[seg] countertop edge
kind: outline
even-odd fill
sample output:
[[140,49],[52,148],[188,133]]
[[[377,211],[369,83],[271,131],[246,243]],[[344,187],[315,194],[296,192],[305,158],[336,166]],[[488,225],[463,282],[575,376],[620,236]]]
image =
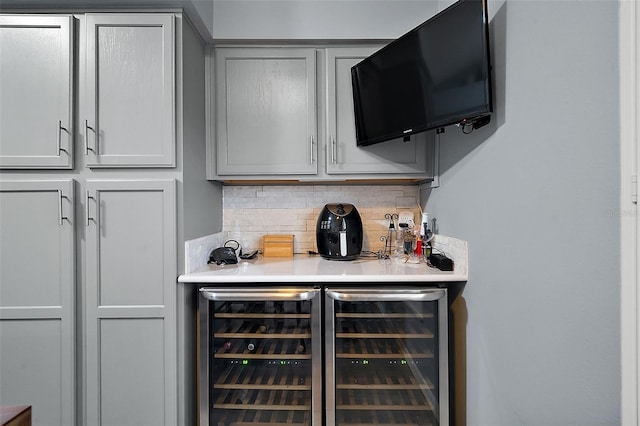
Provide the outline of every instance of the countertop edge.
[[363,258],[353,261],[343,261],[327,260],[315,255],[297,254],[290,258],[265,258],[261,255],[252,260],[240,260],[237,264],[227,265],[205,265],[200,268],[179,276],[177,283],[216,284],[235,283],[239,284],[322,283],[370,283],[374,284],[387,283],[399,283],[412,284],[468,282],[468,242],[441,235],[436,235],[433,240],[434,249],[445,254],[454,260],[454,271],[441,271],[422,263],[402,263],[392,259]]
[[359,282],[384,283],[417,283],[458,282],[467,282],[468,276],[457,274],[439,274],[409,277],[400,275],[370,276],[372,275],[283,275],[261,276],[254,275],[240,276],[216,276],[204,273],[194,273],[182,275],[178,278],[178,283],[290,283],[336,283]]

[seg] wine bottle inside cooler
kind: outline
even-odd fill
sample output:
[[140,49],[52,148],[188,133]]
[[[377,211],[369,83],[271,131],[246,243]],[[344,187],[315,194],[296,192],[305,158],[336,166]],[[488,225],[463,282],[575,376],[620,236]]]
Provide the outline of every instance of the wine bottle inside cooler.
[[304,339],[300,339],[297,345],[296,349],[296,353],[298,354],[302,354],[306,353],[306,344]]

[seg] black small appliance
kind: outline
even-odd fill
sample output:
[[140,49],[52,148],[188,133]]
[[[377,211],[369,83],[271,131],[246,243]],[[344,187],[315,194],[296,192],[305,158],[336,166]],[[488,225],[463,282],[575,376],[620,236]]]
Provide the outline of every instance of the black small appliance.
[[359,256],[362,249],[363,237],[363,231],[361,218],[355,206],[347,203],[326,204],[318,216],[316,231],[316,239],[318,252],[322,257],[332,260],[351,260],[355,259]]

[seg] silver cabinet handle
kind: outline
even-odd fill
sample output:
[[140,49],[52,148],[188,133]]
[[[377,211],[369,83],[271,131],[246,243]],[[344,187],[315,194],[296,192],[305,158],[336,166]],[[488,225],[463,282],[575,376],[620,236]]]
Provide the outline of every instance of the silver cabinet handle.
[[446,295],[445,291],[441,289],[419,289],[415,290],[407,289],[350,289],[338,290],[326,289],[326,294],[332,299],[340,301],[428,301],[432,301],[440,299]]
[[66,198],[63,194],[61,190],[57,190],[58,194],[58,222],[60,226],[62,226],[64,220],[69,220],[68,217],[64,216],[63,213],[63,207],[62,202],[63,204],[63,198]]
[[87,190],[85,196],[85,214],[86,224],[87,228],[90,224],[90,220],[94,220],[95,223],[95,219],[90,217],[90,212],[89,201],[90,199],[94,199],[94,197],[91,197],[90,194],[89,190]]
[[311,300],[319,294],[320,289],[304,288],[278,288],[280,289],[271,288],[244,290],[237,288],[201,288],[200,293],[206,300],[231,301],[278,301],[282,300],[295,301],[302,301]]
[[331,139],[331,160],[332,164],[337,164],[337,143],[335,137],[332,136]]
[[61,147],[61,131],[69,132],[67,128],[63,127],[62,124],[61,120],[58,120],[57,139],[57,154],[58,156],[62,155],[60,153],[62,152],[69,153],[68,150]]
[[94,132],[95,135],[95,129],[92,127],[88,125],[88,120],[85,120],[85,155],[88,155],[91,150],[95,155],[96,151],[95,146],[93,149],[89,147],[88,132],[90,130]]
[[313,164],[314,160],[314,154],[313,156],[314,147],[314,143],[313,136],[311,136],[310,139],[310,164]]

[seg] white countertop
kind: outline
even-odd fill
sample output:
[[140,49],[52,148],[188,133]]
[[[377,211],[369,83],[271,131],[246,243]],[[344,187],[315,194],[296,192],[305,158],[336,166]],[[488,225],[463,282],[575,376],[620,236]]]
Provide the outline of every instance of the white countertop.
[[252,260],[241,260],[238,264],[228,265],[208,265],[198,270],[180,276],[177,282],[184,283],[291,283],[312,282],[316,283],[355,282],[411,282],[415,283],[432,282],[458,282],[467,281],[468,277],[466,267],[461,271],[444,272],[430,267],[423,263],[413,264],[395,261],[391,259],[381,260],[374,258],[363,258],[351,261],[339,261],[323,259],[320,255],[296,255],[292,258],[265,258],[260,255]]

